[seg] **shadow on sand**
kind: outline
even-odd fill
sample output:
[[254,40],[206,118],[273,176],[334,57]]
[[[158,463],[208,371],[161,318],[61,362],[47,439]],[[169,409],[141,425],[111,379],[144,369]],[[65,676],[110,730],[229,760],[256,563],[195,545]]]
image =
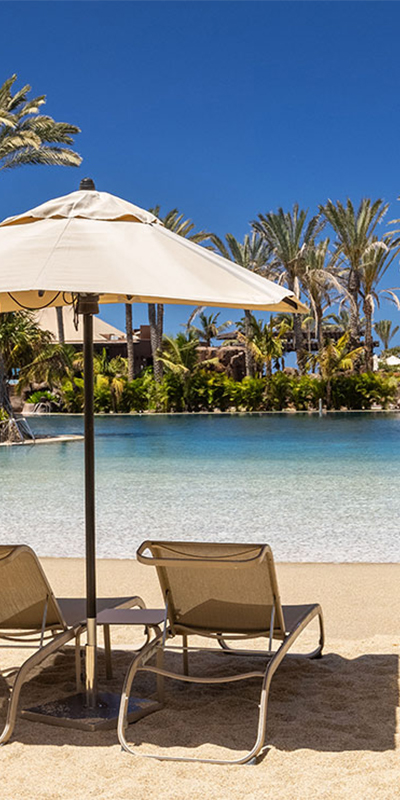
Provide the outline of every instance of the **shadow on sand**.
[[[293,657],[284,661],[273,679],[270,696],[266,743],[282,751],[293,751],[304,748],[322,752],[365,751],[381,752],[394,749],[398,698],[398,656],[385,654],[369,654],[350,660],[328,652],[322,660],[308,661]],[[130,726],[128,740],[152,752],[159,747],[167,754],[191,755],[194,748],[201,748],[202,755],[208,756],[216,748],[226,748],[235,752],[249,750],[255,740],[258,711],[260,680],[253,679],[245,682],[215,686],[186,684],[170,680],[166,684],[166,703],[163,709]],[[111,746],[116,744],[116,730],[91,733],[39,724],[20,718],[15,729],[13,740],[33,745]],[[21,695],[21,706],[26,708],[74,692],[73,652],[57,655],[52,663],[28,681]],[[227,674],[237,672],[237,660],[228,655],[217,657],[209,655],[192,657],[190,674]],[[100,653],[99,680],[102,688],[118,692],[131,657],[126,652],[116,651],[114,655],[114,679],[106,687],[102,657]],[[134,684],[134,695],[145,697],[154,692],[154,677],[139,672]],[[168,654],[165,665],[170,669],[180,670],[182,661],[178,655]],[[248,658],[245,668],[260,669],[260,660]],[[4,683],[0,681],[0,696],[5,698]],[[0,713],[0,723],[4,718],[4,706]]]

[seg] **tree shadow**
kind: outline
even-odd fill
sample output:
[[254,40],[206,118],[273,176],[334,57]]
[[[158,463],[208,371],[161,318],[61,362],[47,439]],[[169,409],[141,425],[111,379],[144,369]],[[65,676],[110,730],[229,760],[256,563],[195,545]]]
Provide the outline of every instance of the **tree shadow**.
[[[306,749],[322,752],[365,751],[381,752],[395,749],[396,713],[398,702],[398,656],[389,654],[368,654],[350,660],[329,652],[320,660],[311,661],[294,657],[285,659],[273,678],[268,709],[266,744],[283,751]],[[237,752],[248,751],[255,742],[261,679],[251,680],[222,685],[187,684],[173,680],[166,680],[166,703],[164,708],[130,726],[127,739],[144,751],[155,752],[159,747],[167,755],[192,755],[197,747],[203,757],[216,757],[216,748]],[[50,665],[33,675],[22,690],[20,706],[25,708],[62,697],[75,692],[73,652],[56,655]],[[35,723],[22,718],[18,721],[13,738],[27,744],[93,746],[116,745],[116,729],[92,733]],[[249,658],[239,664],[237,658],[222,653],[217,657],[211,654],[191,656],[191,674],[205,676],[233,674],[239,670],[261,670],[261,659]],[[131,654],[121,651],[113,651],[114,679],[106,683],[102,653],[99,659],[99,688],[120,693],[124,675],[131,659]],[[133,686],[133,696],[148,697],[154,692],[154,676],[141,672],[136,676]],[[166,657],[166,668],[176,671],[183,669],[181,656],[169,653]],[[0,680],[0,695],[5,697],[4,688]],[[4,705],[0,712],[0,724],[4,718]]]

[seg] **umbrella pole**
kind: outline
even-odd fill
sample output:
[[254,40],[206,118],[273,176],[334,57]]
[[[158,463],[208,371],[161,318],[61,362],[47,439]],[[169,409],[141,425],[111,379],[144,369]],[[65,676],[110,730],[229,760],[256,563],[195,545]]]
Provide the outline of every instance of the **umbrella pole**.
[[86,581],[87,615],[86,672],[86,700],[89,708],[94,708],[96,703],[96,563],[95,540],[95,472],[94,449],[94,390],[93,367],[93,313],[85,310],[83,314],[84,342],[84,422],[85,444],[84,448],[85,458],[85,519],[86,541]]
[[[84,692],[21,711],[21,715],[36,722],[40,721],[55,725],[93,731],[104,728],[115,727],[117,722],[121,695],[108,692],[98,692],[96,676],[97,647],[96,640],[96,614],[97,610],[96,593],[95,511],[94,409],[93,346],[93,314],[98,314],[98,295],[79,295],[77,313],[83,316],[84,342],[84,380],[85,402],[84,408],[85,494],[86,569],[86,604],[87,614],[86,679]],[[130,697],[128,720],[134,721],[160,708],[159,703],[152,700]]]

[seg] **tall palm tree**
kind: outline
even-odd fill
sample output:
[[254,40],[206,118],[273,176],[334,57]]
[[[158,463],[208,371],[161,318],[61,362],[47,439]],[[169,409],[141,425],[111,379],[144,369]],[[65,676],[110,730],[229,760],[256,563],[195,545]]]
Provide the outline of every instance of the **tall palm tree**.
[[65,342],[64,317],[63,319],[63,307],[59,305],[56,309],[57,331],[58,334],[57,339],[60,344],[64,344]]
[[399,327],[398,325],[392,328],[392,320],[380,320],[373,325],[374,329],[376,333],[381,341],[383,346],[383,350],[387,350],[389,348],[389,344],[392,339],[398,331]]
[[[307,250],[305,268],[302,280],[302,286],[311,308],[315,332],[317,338],[319,351],[323,346],[323,311],[336,300],[338,295],[344,295],[346,290],[340,280],[329,253],[329,237]],[[332,290],[336,296],[332,297]]]
[[[191,324],[187,325],[187,329],[192,331],[197,334],[199,341],[203,343],[206,347],[210,347],[212,339],[219,335],[232,325],[232,321],[227,321],[218,325],[217,323],[220,312],[207,316],[202,310],[198,317],[201,324],[201,327]],[[192,314],[190,318],[194,318]]]
[[[271,265],[279,274],[281,282],[286,284],[296,297],[300,297],[301,289],[301,282],[304,275],[308,251],[314,247],[315,239],[323,228],[324,222],[319,215],[313,216],[307,224],[307,211],[299,208],[298,204],[294,204],[292,212],[284,212],[282,208],[278,209],[277,213],[270,212],[264,215],[259,214],[258,219],[252,222],[253,229],[260,234],[267,243],[271,251]],[[299,371],[303,374],[305,367],[305,356],[300,315],[294,314],[293,326],[295,346]]]
[[31,88],[28,84],[13,94],[12,90],[17,77],[14,73],[0,88],[0,171],[30,164],[39,164],[69,166],[79,166],[82,160],[80,156],[69,147],[73,144],[73,136],[81,131],[77,126],[62,122],[57,122],[49,116],[40,114],[39,110],[46,101],[45,95],[30,99],[27,98]]
[[[266,241],[257,233],[253,231],[251,234],[246,234],[242,242],[240,242],[230,233],[226,234],[225,238],[225,242],[215,235],[211,235],[211,241],[214,249],[224,257],[249,270],[270,279],[277,278],[276,270],[272,269],[270,263],[271,249]],[[246,376],[252,376],[254,369],[254,364],[250,348],[246,343],[245,348]],[[244,310],[246,320],[245,341],[250,337],[251,329],[252,313],[247,309]]]
[[360,333],[359,308],[361,273],[370,258],[382,240],[377,239],[374,235],[376,229],[386,213],[388,206],[380,199],[373,202],[368,198],[362,199],[356,211],[350,199],[348,198],[346,205],[328,200],[325,206],[320,206],[320,211],[336,233],[336,251],[335,255],[338,266],[343,268],[347,279],[347,287],[350,299],[350,346],[354,348],[359,342]]
[[[162,221],[166,228],[195,243],[200,243],[210,238],[211,234],[205,231],[201,231],[195,232],[195,224],[189,219],[184,219],[184,215],[179,213],[177,208],[173,209],[161,217],[161,207],[157,205],[149,211]],[[148,314],[150,329],[151,348],[152,352],[155,379],[158,383],[162,380],[163,372],[163,362],[155,356],[162,346],[163,334],[164,305],[160,303],[156,304],[148,303]]]
[[377,247],[366,253],[362,260],[360,275],[360,295],[363,301],[363,309],[365,316],[365,335],[364,339],[365,359],[365,365],[368,372],[372,370],[373,347],[372,326],[372,320],[375,303],[379,308],[380,302],[379,295],[384,293],[400,307],[398,297],[393,289],[378,289],[378,284],[399,252],[399,248],[389,235],[384,237],[380,242],[376,237],[372,237],[372,245],[377,244]]

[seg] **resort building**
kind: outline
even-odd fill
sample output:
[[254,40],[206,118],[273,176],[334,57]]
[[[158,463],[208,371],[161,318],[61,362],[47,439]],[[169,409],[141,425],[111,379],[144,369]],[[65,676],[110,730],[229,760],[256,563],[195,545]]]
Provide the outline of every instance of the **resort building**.
[[[74,322],[74,315],[72,306],[64,306],[62,309],[47,308],[35,313],[36,319],[41,329],[50,331],[56,343],[62,341],[73,346],[77,350],[83,350],[83,332],[82,317],[78,317],[78,324],[76,329]],[[93,339],[95,352],[100,353],[105,349],[109,359],[118,356],[127,357],[127,349],[126,334],[97,315],[93,317]],[[141,325],[139,329],[133,331],[134,361],[134,374],[138,375],[144,367],[152,365],[152,360],[150,338],[150,325]],[[62,315],[62,322],[58,315],[60,310]]]

